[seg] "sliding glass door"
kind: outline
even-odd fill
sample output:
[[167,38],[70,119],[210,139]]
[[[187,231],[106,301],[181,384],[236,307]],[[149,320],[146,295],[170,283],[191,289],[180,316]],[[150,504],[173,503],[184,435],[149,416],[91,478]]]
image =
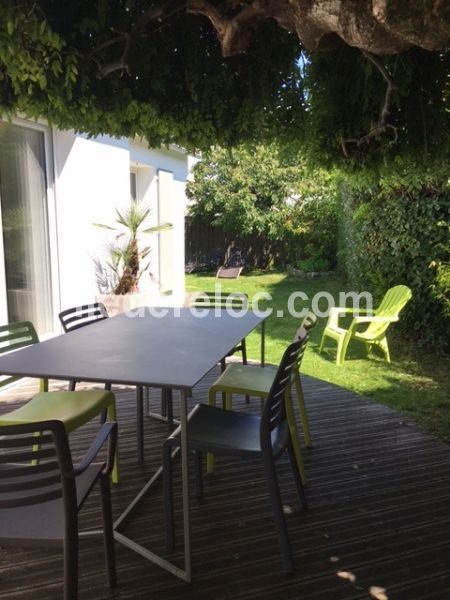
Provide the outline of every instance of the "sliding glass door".
[[0,287],[4,288],[2,295],[6,304],[8,322],[31,320],[40,335],[52,331],[52,302],[47,205],[46,157],[43,131],[6,123],[0,121],[0,191],[1,229],[3,245],[4,268],[0,275]]

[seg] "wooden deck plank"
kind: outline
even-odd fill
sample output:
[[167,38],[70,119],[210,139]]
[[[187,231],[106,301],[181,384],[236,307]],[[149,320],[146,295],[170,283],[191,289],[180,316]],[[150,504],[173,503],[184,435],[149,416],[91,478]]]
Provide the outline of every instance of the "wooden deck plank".
[[[277,600],[367,600],[382,589],[389,600],[444,600],[450,598],[450,454],[447,446],[423,432],[398,413],[328,383],[304,377],[304,387],[314,447],[303,452],[308,475],[309,511],[299,510],[287,461],[280,461],[279,475],[296,564],[296,574],[288,578],[282,573],[275,532],[261,470],[257,460],[244,463],[235,459],[218,458],[216,476],[205,479],[205,498],[192,500],[192,527],[193,583],[185,584],[117,543],[118,588],[112,592],[106,588],[101,539],[81,539],[79,600],[158,598],[162,600]],[[147,418],[145,423],[146,461],[141,467],[136,462],[134,389],[121,386],[117,390],[123,482],[113,490],[113,510],[117,517],[161,462],[161,445],[167,434],[166,424]],[[62,560],[58,552],[0,549],[0,600],[60,599],[62,592]],[[162,489],[158,484],[123,527],[123,531],[147,547],[163,552]],[[0,394],[0,412],[5,412],[25,401],[37,391],[37,383],[29,380]],[[70,436],[74,456],[79,458],[98,428],[98,422],[92,422]],[[83,531],[99,524],[98,498],[94,495],[85,506],[79,523]],[[181,540],[181,496],[180,465],[175,463],[175,518]],[[191,403],[206,399],[208,386],[217,373],[211,372],[196,388]],[[255,399],[247,406],[243,398],[235,398],[234,409],[257,412],[261,403]],[[152,408],[159,406],[159,391],[151,390]],[[181,542],[172,559],[182,565]],[[62,388],[61,382],[51,382],[51,389]]]

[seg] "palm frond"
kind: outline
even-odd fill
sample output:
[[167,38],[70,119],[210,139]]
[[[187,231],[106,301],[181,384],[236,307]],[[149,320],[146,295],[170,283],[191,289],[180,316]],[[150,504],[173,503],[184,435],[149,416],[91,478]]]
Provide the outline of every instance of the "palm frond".
[[130,228],[130,224],[128,219],[127,221],[127,216],[122,215],[120,211],[117,208],[116,210],[116,222],[121,225],[127,228]]
[[140,269],[138,276],[138,281],[142,275],[149,269],[151,262],[149,261],[145,266]]
[[150,254],[152,249],[151,248],[150,246],[145,247],[147,248],[142,249],[139,253],[140,260],[145,258]]
[[116,228],[103,224],[97,223],[93,223],[93,226],[100,228],[105,229],[112,231],[115,231]]
[[142,233],[159,233],[165,231],[167,231],[173,229],[173,225],[174,224],[166,222],[168,223],[165,223],[142,230]]

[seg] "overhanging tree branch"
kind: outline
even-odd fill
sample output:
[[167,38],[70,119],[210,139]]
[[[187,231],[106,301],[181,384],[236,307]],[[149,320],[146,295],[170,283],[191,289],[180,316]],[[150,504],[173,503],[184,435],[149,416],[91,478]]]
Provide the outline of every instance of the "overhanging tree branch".
[[[99,46],[88,57],[95,61],[98,67],[97,77],[101,79],[109,74],[118,70],[124,70],[128,71],[128,58],[132,45],[136,38],[142,34],[148,24],[155,22],[160,22],[171,17],[172,15],[185,6],[186,0],[165,0],[149,7],[148,9],[143,12],[132,27],[129,32],[119,32],[117,36]],[[98,58],[98,53],[107,48],[120,43],[124,44],[123,50],[120,59],[108,62],[103,64]]]
[[388,117],[390,113],[390,109],[392,94],[395,89],[395,83],[380,59],[365,50],[360,50],[364,55],[378,70],[386,82],[386,89],[384,98],[381,106],[378,120],[372,125],[368,133],[358,138],[346,138],[341,139],[341,146],[344,154],[347,158],[350,154],[348,150],[348,144],[355,144],[358,148],[363,145],[369,143],[372,138],[377,136],[389,129],[394,133],[393,143],[397,140],[397,128],[387,122]]
[[220,9],[206,0],[187,0],[187,12],[193,14],[200,14],[208,18],[216,31],[222,50],[222,54],[226,57],[239,53],[246,52],[250,45],[253,33],[257,25],[261,20],[269,18],[271,16],[268,10],[268,3],[260,0],[255,0],[245,6],[233,14],[227,13],[227,3]]
[[[224,0],[220,3],[207,0],[162,0],[153,3],[141,13],[129,31],[120,33],[97,47],[88,57],[98,63],[98,76],[102,78],[115,70],[127,70],[130,49],[135,39],[144,32],[149,23],[167,20],[176,12],[182,10],[189,14],[203,15],[209,20],[217,33],[223,56],[244,53],[249,49],[253,34],[262,20],[274,19],[280,27],[297,33],[300,42],[311,52],[328,46],[339,38],[349,45],[360,48],[372,62],[370,56],[402,52],[415,45],[431,51],[445,50],[450,43],[449,24],[450,13],[442,0],[436,0],[418,9],[416,0],[360,0],[356,3],[352,0]],[[98,53],[115,44],[124,44],[122,56],[104,64]],[[381,62],[377,66],[384,78]]]

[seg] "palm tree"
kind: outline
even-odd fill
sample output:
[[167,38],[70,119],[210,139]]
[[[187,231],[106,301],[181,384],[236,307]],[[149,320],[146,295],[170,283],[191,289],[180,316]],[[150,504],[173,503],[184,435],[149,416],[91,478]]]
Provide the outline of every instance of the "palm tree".
[[[172,229],[172,224],[168,223],[141,229],[150,214],[150,208],[142,205],[139,201],[132,199],[130,205],[124,213],[116,209],[116,223],[120,227],[94,223],[94,226],[109,230],[118,232],[115,238],[115,243],[110,246],[111,261],[107,264],[115,275],[116,283],[113,293],[117,295],[128,294],[136,291],[140,277],[150,267],[150,260],[143,268],[140,263],[151,254],[151,246],[147,246],[142,249],[139,248],[139,235],[157,233]],[[122,227],[126,231],[121,231]]]

